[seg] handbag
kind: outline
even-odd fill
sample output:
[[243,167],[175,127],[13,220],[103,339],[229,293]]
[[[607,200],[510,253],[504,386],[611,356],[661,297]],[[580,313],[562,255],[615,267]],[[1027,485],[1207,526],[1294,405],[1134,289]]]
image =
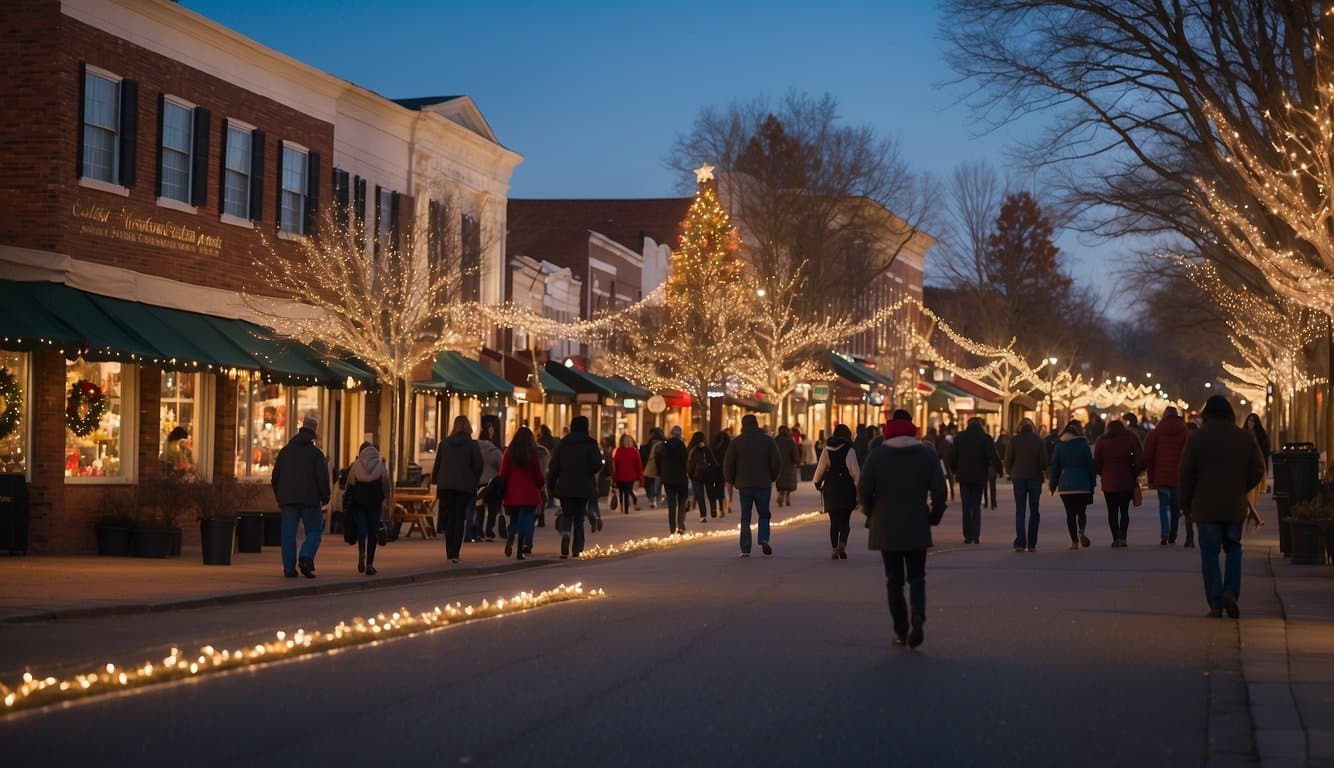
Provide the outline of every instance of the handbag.
[[609,503],[609,508],[613,510],[617,509],[618,505],[618,493],[612,493]]
[[506,488],[506,481],[504,477],[500,475],[496,475],[488,483],[485,487],[482,495],[485,502],[489,504],[494,504],[499,503],[504,499]]
[[357,525],[350,511],[345,507],[343,513],[343,520],[342,524],[343,530],[343,537],[346,544],[350,545],[354,545],[358,543]]
[[1131,498],[1131,502],[1134,507],[1142,506],[1143,500],[1142,490],[1136,478],[1133,488]]

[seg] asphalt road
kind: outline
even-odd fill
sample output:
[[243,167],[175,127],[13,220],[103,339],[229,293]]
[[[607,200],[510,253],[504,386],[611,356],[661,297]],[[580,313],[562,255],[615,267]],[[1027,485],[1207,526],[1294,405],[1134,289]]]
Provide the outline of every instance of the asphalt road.
[[163,614],[3,628],[1,669],[70,662],[142,661],[166,647],[240,643],[282,628],[331,626],[336,620],[403,605],[416,609],[580,581],[607,590],[607,598],[566,604],[392,641],[0,720],[4,765],[396,765],[409,760],[431,765],[685,765],[1203,766],[1209,743],[1211,673],[1236,661],[1236,623],[1205,619],[1195,552],[1157,546],[1155,509],[1134,511],[1129,550],[1109,550],[1100,503],[1090,511],[1094,548],[1068,553],[1059,507],[1046,497],[1039,552],[1012,553],[1012,505],[985,514],[982,546],[959,543],[957,503],[951,506],[928,561],[926,642],[918,652],[891,646],[882,565],[856,527],[849,561],[830,562],[824,521],[775,533],[775,556],[738,559],[735,544],[709,542],[635,556],[397,589]]

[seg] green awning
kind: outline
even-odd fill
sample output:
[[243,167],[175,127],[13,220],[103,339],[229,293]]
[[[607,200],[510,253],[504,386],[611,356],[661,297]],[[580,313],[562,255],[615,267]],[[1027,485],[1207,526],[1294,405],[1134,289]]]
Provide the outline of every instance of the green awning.
[[432,366],[432,380],[413,382],[413,389],[478,397],[503,396],[513,396],[514,386],[492,372],[479,362],[452,351],[439,353]]
[[573,400],[576,394],[575,390],[568,386],[543,368],[539,370],[539,380],[542,388],[548,397],[557,397],[566,398]]
[[646,400],[652,396],[651,392],[635,385],[618,375],[607,378],[620,387],[620,394],[623,399],[633,398],[637,400]]
[[207,324],[197,323],[193,333],[187,331],[182,317],[192,314],[135,302],[110,298],[92,294],[85,294],[87,298],[121,326],[148,343],[156,351],[155,362],[166,370],[188,370],[211,365],[226,367],[248,367],[254,365],[244,353],[215,331],[206,333]]
[[774,405],[768,401],[754,399],[728,395],[724,397],[724,404],[739,407],[743,409],[763,413],[772,413],[775,409]]
[[18,302],[16,311],[23,312],[38,308],[42,314],[55,317],[73,332],[78,349],[64,349],[68,357],[82,356],[97,360],[126,359],[145,362],[154,361],[164,356],[146,340],[124,327],[117,319],[95,303],[90,294],[57,283],[33,282],[29,283],[16,283],[10,297]]
[[600,397],[609,397],[621,400],[631,399],[645,400],[652,396],[650,392],[641,388],[618,376],[606,377],[560,364],[555,361],[547,361],[544,370],[571,388],[577,393],[589,393],[596,394]]
[[868,367],[854,361],[838,353],[830,353],[829,360],[835,372],[841,377],[855,384],[861,385],[874,386],[883,384],[892,386],[894,382],[887,377]]

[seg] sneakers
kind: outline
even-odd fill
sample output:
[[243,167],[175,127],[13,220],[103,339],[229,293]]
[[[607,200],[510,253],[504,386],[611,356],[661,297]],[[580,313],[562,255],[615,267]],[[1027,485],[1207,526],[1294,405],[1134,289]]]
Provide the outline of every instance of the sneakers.
[[773,550],[769,542],[765,541],[758,542],[759,543],[764,554],[768,556],[773,554]]
[[909,635],[907,639],[909,648],[916,648],[920,646],[924,640],[923,625],[926,617],[919,615],[912,616],[912,623]]
[[708,522],[708,518],[706,517],[701,516],[699,519],[699,523],[704,524]]
[[309,558],[300,558],[298,561],[298,569],[302,575],[308,578],[315,578],[313,560]]
[[751,553],[747,551],[743,551],[739,553],[738,557],[743,558],[749,558]]
[[1222,598],[1223,608],[1229,618],[1235,619],[1239,618],[1239,608],[1235,597],[1229,593],[1223,593]]

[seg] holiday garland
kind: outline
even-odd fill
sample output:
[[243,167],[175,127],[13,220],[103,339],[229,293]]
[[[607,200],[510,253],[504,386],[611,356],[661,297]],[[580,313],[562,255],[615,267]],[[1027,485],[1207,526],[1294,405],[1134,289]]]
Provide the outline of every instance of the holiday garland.
[[80,379],[70,386],[66,411],[66,421],[68,429],[78,437],[85,437],[93,432],[98,427],[108,408],[105,396],[99,386],[86,379]]
[[0,439],[6,438],[16,430],[20,422],[22,410],[22,390],[15,376],[8,368],[0,367]]

